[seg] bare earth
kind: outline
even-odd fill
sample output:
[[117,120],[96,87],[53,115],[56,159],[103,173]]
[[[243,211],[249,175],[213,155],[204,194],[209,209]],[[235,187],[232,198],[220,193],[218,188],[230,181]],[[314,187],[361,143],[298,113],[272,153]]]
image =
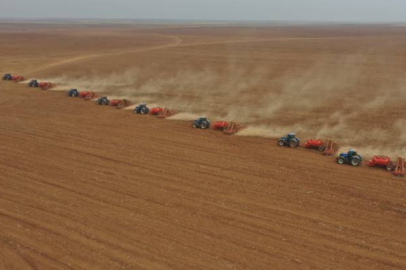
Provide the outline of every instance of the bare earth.
[[[337,165],[334,159],[303,148],[292,149],[276,147],[275,137],[294,130],[302,140],[313,137],[336,138],[343,147],[356,147],[366,159],[373,154],[406,155],[406,76],[406,27],[384,25],[356,26],[267,26],[173,25],[85,25],[2,23],[0,27],[0,72],[53,81],[58,84],[57,91],[44,91],[9,82],[0,82],[0,269],[324,269],[406,269],[406,181],[380,169]],[[135,101],[174,108],[180,112],[172,121],[134,114],[130,111],[96,106],[91,102],[66,97],[65,91],[73,86]],[[187,121],[204,114],[212,119],[236,120],[247,127],[238,136],[226,136],[219,132],[192,129]]]

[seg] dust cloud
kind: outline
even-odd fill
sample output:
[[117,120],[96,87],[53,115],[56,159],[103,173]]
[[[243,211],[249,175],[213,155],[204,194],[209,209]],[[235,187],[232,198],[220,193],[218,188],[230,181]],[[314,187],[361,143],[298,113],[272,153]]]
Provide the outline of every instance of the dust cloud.
[[169,73],[153,72],[154,76],[144,76],[146,71],[135,68],[102,76],[95,74],[84,77],[65,76],[47,79],[58,84],[57,90],[76,88],[95,91],[104,95],[126,98],[136,102],[143,102],[173,109],[180,113],[168,119],[181,120],[192,120],[204,115],[213,121],[217,120],[236,121],[243,124],[246,128],[239,132],[238,136],[254,136],[270,138],[280,137],[289,132],[294,132],[303,140],[311,138],[333,138],[346,148],[350,146],[369,155],[377,154],[406,156],[406,122],[396,110],[387,113],[387,107],[400,108],[399,102],[406,97],[406,80],[370,68],[370,63],[378,63],[383,60],[360,54],[346,57],[339,57],[330,56],[306,69],[294,68],[281,72],[261,67],[249,70],[240,67],[233,63],[223,70],[204,68],[200,70],[180,70]]

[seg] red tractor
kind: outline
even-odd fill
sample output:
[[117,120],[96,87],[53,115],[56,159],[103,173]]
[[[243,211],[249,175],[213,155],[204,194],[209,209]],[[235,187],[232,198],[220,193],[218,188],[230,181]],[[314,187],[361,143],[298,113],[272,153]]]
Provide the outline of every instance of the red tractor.
[[391,161],[390,157],[386,156],[375,156],[368,162],[368,166],[373,167],[382,167],[386,169],[388,171],[393,171],[395,168],[395,164]]

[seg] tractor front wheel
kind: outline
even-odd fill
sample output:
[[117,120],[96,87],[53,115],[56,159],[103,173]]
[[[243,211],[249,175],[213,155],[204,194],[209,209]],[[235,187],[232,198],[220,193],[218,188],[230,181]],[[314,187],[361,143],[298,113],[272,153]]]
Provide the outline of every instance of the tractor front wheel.
[[337,163],[341,165],[345,163],[345,159],[343,157],[339,157],[337,160]]
[[197,128],[198,127],[197,123],[193,123],[192,126],[193,128]]
[[284,146],[285,144],[283,140],[278,140],[277,144],[280,146]]

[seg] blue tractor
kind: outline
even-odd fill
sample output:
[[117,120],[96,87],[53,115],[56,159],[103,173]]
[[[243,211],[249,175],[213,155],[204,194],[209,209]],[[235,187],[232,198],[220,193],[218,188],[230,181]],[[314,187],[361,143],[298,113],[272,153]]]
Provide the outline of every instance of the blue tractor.
[[290,133],[285,137],[283,137],[278,140],[278,142],[277,142],[279,146],[288,146],[292,148],[297,148],[299,146],[300,142],[299,138],[296,138],[296,137],[295,133]]
[[362,162],[362,158],[357,152],[352,149],[348,149],[350,150],[346,153],[342,153],[338,156],[337,161],[338,164],[349,164],[353,166],[360,166]]
[[3,80],[7,80],[8,81],[12,80],[12,75],[10,74],[6,74],[3,76]]
[[70,89],[68,92],[68,96],[71,97],[78,97],[79,95],[79,91],[76,89]]
[[39,86],[39,84],[37,80],[31,80],[28,84],[29,87],[31,87],[35,88]]
[[108,96],[102,96],[96,100],[95,103],[97,105],[101,105],[105,106],[110,104],[110,102],[107,97]]
[[194,121],[192,125],[193,128],[197,128],[206,129],[210,127],[210,121],[205,117],[200,117],[200,118]]
[[137,105],[133,111],[136,114],[142,114],[144,115],[149,113],[149,109],[146,104],[147,103],[140,103],[138,106]]

